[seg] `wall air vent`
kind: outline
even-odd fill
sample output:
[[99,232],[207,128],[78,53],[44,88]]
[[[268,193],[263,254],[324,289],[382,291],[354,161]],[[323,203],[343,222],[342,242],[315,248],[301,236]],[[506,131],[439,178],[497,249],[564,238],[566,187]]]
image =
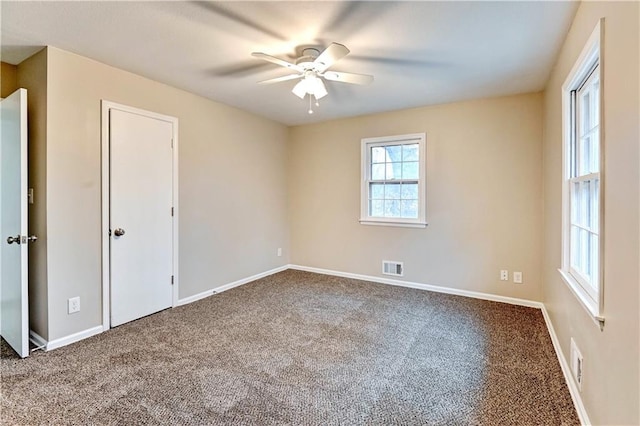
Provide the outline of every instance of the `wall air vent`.
[[389,261],[383,260],[382,265],[382,273],[385,275],[399,276],[403,276],[403,262]]

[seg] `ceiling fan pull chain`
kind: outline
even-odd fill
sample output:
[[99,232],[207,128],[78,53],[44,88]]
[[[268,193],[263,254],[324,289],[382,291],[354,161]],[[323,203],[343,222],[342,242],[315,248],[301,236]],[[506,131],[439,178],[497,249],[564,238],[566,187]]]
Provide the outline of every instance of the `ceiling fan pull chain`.
[[312,104],[312,100],[313,96],[312,94],[309,94],[309,108],[308,112],[309,114],[313,114]]

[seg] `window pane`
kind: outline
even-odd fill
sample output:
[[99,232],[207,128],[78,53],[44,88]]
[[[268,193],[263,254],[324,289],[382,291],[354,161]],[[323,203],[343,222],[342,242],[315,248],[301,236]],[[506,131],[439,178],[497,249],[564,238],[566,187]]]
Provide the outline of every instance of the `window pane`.
[[402,178],[405,179],[418,179],[418,162],[405,162],[407,163],[403,163],[402,170]]
[[384,211],[384,216],[389,217],[400,217],[400,201],[398,200],[387,200],[389,199],[385,200]]
[[386,162],[386,151],[384,147],[373,147],[371,150],[371,162],[374,163],[382,163]]
[[597,127],[592,135],[592,139],[591,146],[592,150],[591,159],[591,173],[598,173],[600,166],[600,161],[599,156],[600,158],[599,135],[599,130]]
[[386,162],[401,162],[402,160],[402,145],[393,145],[395,146],[390,146],[384,147],[386,150],[387,158]]
[[579,175],[585,175],[590,173],[591,167],[591,156],[592,152],[591,147],[591,139],[590,135],[584,135],[580,140],[580,148],[579,171]]
[[403,145],[402,154],[402,161],[418,161],[419,159],[419,151],[418,144],[411,144],[407,145]]
[[370,186],[370,199],[383,199],[384,197],[384,184],[371,183]]
[[598,78],[596,78],[591,85],[591,94],[592,92],[591,101],[592,99],[591,108],[591,121],[593,125],[592,127],[598,126],[600,121],[599,113],[600,107],[599,103],[600,89],[600,83]]
[[583,266],[582,271],[585,275],[589,275],[591,259],[590,256],[590,235],[588,231],[581,229],[580,232],[580,250],[582,266]]
[[592,251],[591,253],[592,257],[591,266],[592,264],[591,277],[591,283],[594,289],[597,289],[599,285],[599,249],[598,245],[599,243],[599,239],[598,235],[591,234],[591,247]]
[[590,227],[594,232],[599,233],[599,179],[594,179],[592,184],[592,188],[593,194],[591,198],[591,220]]
[[581,259],[579,255],[579,228],[575,226],[571,226],[571,236],[570,259],[570,264],[572,268],[579,270],[581,269],[581,265],[580,261]]
[[578,201],[578,192],[580,189],[580,182],[573,182],[571,185],[571,198],[570,202],[571,206],[571,223],[578,223],[578,212],[579,208]]
[[583,225],[589,228],[591,221],[591,181],[584,181],[582,187],[583,207],[583,216],[584,220]]
[[384,180],[385,178],[385,173],[386,165],[384,164],[373,164],[371,167],[371,179],[374,180]]
[[591,106],[590,93],[588,89],[583,89],[580,96],[580,103],[579,107],[580,111],[580,115],[579,119],[582,124],[581,129],[581,133],[586,133],[590,130],[592,126],[591,117]]
[[370,212],[369,210],[369,215],[373,217],[384,217],[384,201],[382,200],[372,200],[369,202]]
[[413,199],[417,200],[418,198],[418,184],[410,184],[406,183],[402,185],[401,198],[404,199]]
[[389,180],[401,179],[402,177],[402,164],[404,163],[396,162],[394,163],[387,163],[386,166],[386,179]]
[[401,187],[400,183],[387,183],[385,186],[385,193],[384,198],[388,200],[391,199],[400,199],[400,193]]
[[417,200],[401,200],[401,217],[406,218],[418,218],[418,205]]

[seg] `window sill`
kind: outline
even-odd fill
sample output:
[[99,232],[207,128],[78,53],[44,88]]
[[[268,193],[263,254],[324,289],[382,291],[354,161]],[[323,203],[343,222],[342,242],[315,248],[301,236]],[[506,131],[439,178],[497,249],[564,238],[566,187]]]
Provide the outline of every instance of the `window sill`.
[[429,224],[425,222],[399,222],[391,220],[364,219],[360,219],[359,223],[363,225],[384,226],[400,227],[415,228],[425,228]]
[[571,275],[562,269],[557,269],[565,283],[576,297],[582,306],[593,320],[597,324],[601,330],[604,326],[605,318],[600,315],[598,306],[594,303]]

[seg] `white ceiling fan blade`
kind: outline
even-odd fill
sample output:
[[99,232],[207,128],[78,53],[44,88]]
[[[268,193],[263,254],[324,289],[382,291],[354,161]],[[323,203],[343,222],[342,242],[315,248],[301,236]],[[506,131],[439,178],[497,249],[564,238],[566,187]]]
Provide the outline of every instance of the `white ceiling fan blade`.
[[296,79],[304,77],[304,75],[302,74],[290,74],[292,75],[288,75],[280,77],[259,81],[258,84],[270,84],[285,81]]
[[319,72],[323,72],[327,69],[337,61],[345,56],[350,52],[348,48],[342,44],[336,43],[331,43],[314,61],[316,68]]
[[275,64],[284,67],[301,72],[304,70],[302,68],[294,64],[272,56],[259,52],[252,52],[252,56]]
[[328,80],[361,85],[367,85],[374,81],[374,77],[370,75],[350,73],[330,71],[326,71],[322,76]]

